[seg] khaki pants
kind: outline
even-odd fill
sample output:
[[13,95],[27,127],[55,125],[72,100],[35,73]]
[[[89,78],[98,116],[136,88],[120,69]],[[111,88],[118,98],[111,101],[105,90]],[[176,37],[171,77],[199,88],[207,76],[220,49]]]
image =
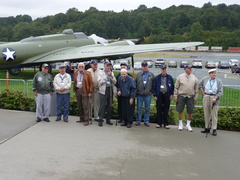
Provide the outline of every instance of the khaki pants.
[[[100,102],[100,98],[99,91],[93,91],[92,96],[90,100],[91,100],[90,106],[93,106],[94,108],[94,119],[99,119],[99,114]],[[92,107],[89,108],[91,109],[90,112],[91,110],[90,114],[90,118],[92,118],[92,112],[91,114],[92,110]]]
[[[211,127],[212,129],[217,129],[218,114],[218,110],[219,106],[215,104],[212,109],[212,99],[214,99],[214,96],[206,95],[204,95],[203,100],[204,117],[205,121],[205,128],[210,128]],[[212,126],[212,127],[211,126],[209,127],[209,122],[211,117],[210,116],[212,110]]]
[[77,89],[76,96],[77,96],[77,100],[79,111],[80,120],[82,117],[84,121],[87,122],[89,121],[89,99],[88,94],[83,93],[82,89]]

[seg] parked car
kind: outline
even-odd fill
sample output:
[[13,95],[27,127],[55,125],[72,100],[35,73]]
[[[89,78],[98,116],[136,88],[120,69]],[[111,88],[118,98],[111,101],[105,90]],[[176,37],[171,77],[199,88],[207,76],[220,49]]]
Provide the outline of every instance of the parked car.
[[177,62],[175,61],[169,61],[168,65],[169,69],[170,67],[177,68]]
[[116,70],[121,70],[121,68],[120,63],[116,63],[113,65],[113,69]]
[[220,61],[218,65],[218,67],[219,69],[224,68],[228,69],[229,67],[229,62],[227,61]]
[[126,63],[127,65],[128,71],[131,67],[131,65],[130,60],[126,59],[122,59],[118,62],[121,64],[122,63]]
[[231,72],[234,73],[240,73],[240,63],[238,63],[232,66],[231,67]]
[[148,67],[151,68],[153,67],[153,60],[149,59],[146,59],[143,61],[148,63]]
[[156,60],[155,63],[155,68],[157,68],[165,64],[166,60],[161,58],[160,58]]
[[240,63],[239,62],[239,60],[235,59],[231,59],[229,62],[229,64],[230,68],[236,64]]
[[180,66],[180,68],[184,68],[185,65],[189,65],[190,64],[186,61],[181,61]]
[[202,68],[202,60],[200,59],[194,59],[192,62],[192,67],[195,68]]
[[212,61],[207,61],[205,65],[206,68],[216,68],[216,62]]
[[134,65],[134,69],[137,70],[141,70],[142,66],[140,65],[143,63],[139,62],[135,62]]
[[99,64],[98,62],[98,68],[102,70],[104,69],[104,63],[100,62]]

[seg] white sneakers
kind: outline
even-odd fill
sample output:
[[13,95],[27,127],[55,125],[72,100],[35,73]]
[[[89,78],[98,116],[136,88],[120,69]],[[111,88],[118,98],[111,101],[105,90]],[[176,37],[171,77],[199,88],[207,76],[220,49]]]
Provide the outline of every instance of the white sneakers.
[[194,131],[193,130],[190,125],[186,125],[186,129],[190,132]]
[[[186,129],[190,132],[194,131],[193,130],[190,125],[190,121],[188,119],[186,127]],[[179,123],[178,130],[181,131],[183,130],[183,125],[182,120],[179,120]]]
[[182,131],[183,129],[183,125],[182,121],[179,121],[179,125],[178,130]]

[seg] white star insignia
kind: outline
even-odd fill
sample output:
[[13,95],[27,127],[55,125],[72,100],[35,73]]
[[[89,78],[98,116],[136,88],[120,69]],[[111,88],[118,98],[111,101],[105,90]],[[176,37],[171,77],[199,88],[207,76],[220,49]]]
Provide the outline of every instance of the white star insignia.
[[2,52],[5,56],[6,54],[6,61],[8,61],[10,59],[14,60],[13,54],[16,52],[14,51],[9,50],[9,48],[6,48],[7,52]]

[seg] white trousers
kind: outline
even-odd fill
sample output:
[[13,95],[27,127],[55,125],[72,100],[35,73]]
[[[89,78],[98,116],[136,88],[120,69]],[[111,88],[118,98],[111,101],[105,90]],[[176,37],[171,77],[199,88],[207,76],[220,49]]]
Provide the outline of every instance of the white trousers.
[[49,118],[50,112],[51,98],[50,94],[39,94],[39,92],[36,98],[36,117],[42,119],[44,119]]

